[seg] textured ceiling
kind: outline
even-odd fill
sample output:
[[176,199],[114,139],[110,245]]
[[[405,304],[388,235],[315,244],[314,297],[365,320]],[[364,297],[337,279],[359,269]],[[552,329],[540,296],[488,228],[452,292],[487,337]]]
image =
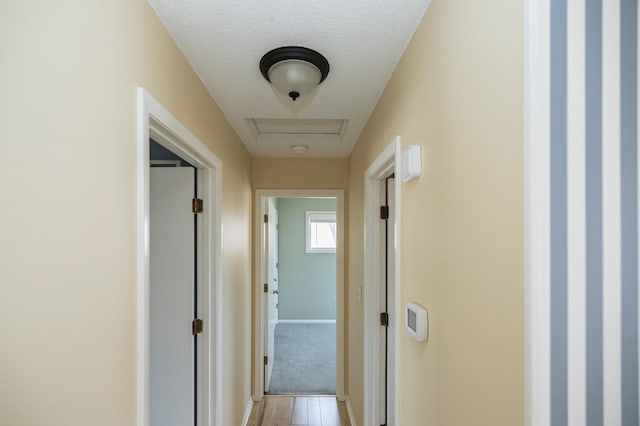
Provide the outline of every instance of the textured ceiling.
[[[297,144],[309,145],[308,157],[348,157],[404,50],[425,12],[430,0],[272,0],[148,0],[251,154],[258,157],[292,157],[291,146]],[[285,45],[299,45],[319,51],[329,60],[331,69],[327,79],[312,93],[293,102],[286,96],[275,91],[261,75],[258,66],[261,57],[269,50]],[[279,119],[296,127],[295,120],[302,119],[304,125],[295,128],[315,128],[308,125],[310,119],[345,120],[340,133],[304,134],[295,129],[289,132],[261,134],[254,119]]]

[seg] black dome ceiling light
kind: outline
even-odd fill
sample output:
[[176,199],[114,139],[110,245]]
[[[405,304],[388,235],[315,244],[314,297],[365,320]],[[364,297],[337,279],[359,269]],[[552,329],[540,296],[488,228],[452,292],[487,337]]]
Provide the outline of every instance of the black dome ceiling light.
[[265,54],[260,61],[260,70],[265,79],[271,83],[277,90],[288,95],[294,101],[299,97],[312,92],[316,86],[326,79],[330,69],[329,63],[323,55],[311,49],[297,46],[287,46],[274,49]]

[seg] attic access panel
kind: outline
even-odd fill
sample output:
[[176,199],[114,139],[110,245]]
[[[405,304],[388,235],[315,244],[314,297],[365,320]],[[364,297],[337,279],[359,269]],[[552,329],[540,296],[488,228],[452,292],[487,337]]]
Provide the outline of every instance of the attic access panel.
[[283,144],[296,143],[319,144],[341,144],[349,121],[345,119],[282,119],[252,118],[247,120],[247,123],[258,143],[265,144]]

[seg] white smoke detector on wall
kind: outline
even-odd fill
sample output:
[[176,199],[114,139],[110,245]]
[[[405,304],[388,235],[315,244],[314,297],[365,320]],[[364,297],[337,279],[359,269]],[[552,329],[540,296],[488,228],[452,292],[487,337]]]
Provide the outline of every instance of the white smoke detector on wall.
[[401,171],[403,182],[408,182],[417,178],[421,175],[421,147],[418,145],[411,145],[406,149],[402,155],[401,162]]

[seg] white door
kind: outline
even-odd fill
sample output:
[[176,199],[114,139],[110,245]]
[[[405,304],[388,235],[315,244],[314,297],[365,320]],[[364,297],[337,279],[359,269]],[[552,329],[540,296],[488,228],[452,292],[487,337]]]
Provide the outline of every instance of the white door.
[[194,311],[195,253],[194,215],[192,211],[192,201],[194,193],[195,169],[188,167],[155,167],[150,169],[150,367],[150,426],[194,425],[195,412],[195,386],[194,339],[191,329]]
[[273,244],[272,245],[272,258],[271,262],[272,268],[272,275],[271,284],[273,288],[272,291],[273,298],[272,303],[272,309],[274,313],[275,322],[276,326],[279,319],[279,297],[280,291],[278,278],[279,280],[279,247],[278,243],[279,235],[279,229],[278,212],[274,207],[270,213],[270,216],[274,218],[273,222],[273,226],[271,230]]
[[272,372],[275,358],[274,357],[275,330],[278,320],[278,296],[279,292],[278,279],[278,215],[274,205],[274,201],[270,198],[268,202],[267,249],[267,276],[268,280],[267,303],[267,327],[265,347],[267,351],[266,357],[268,361],[265,367],[265,392],[268,392]]

